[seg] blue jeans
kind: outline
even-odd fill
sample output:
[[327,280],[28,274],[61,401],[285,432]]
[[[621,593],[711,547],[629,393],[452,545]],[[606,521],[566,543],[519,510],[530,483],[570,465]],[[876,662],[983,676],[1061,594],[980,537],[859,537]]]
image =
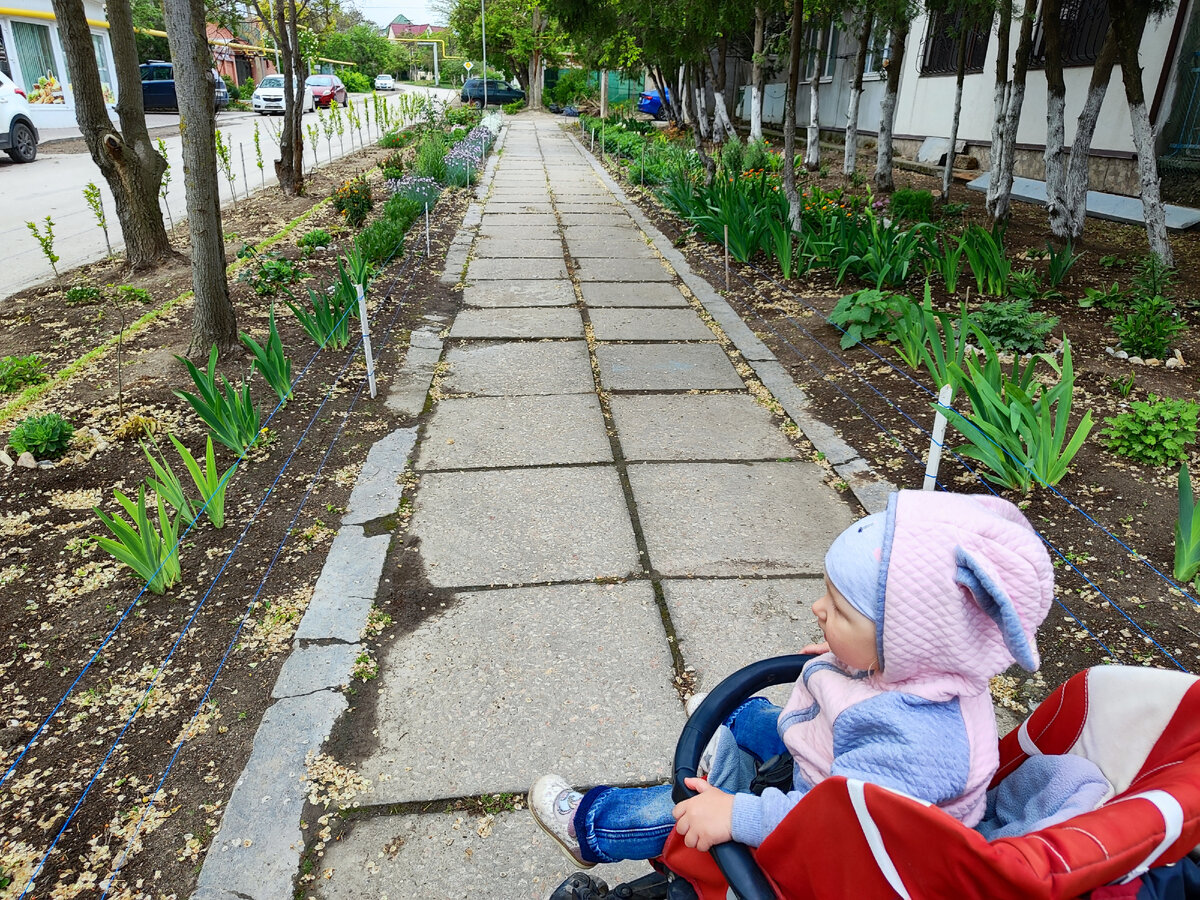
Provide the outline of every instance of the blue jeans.
[[[619,788],[599,785],[586,793],[576,811],[574,821],[582,857],[589,862],[608,863],[624,860],[650,859],[661,855],[667,838],[674,827],[672,788],[670,784],[644,788]],[[738,708],[725,722],[733,735],[743,760],[715,760],[710,778],[711,783],[729,792],[746,791],[756,765],[787,750],[777,732],[777,722],[781,710],[762,697],[754,697]]]

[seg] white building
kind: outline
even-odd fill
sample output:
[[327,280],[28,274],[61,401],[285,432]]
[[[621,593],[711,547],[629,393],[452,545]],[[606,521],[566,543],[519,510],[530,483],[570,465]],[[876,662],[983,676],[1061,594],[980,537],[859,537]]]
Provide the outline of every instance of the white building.
[[[69,74],[50,0],[19,0],[16,8],[0,8],[0,68],[25,90],[32,107],[35,126],[40,129],[69,128],[76,126],[74,103],[70,88]],[[91,30],[101,81],[109,101],[115,104],[116,96],[115,72],[104,5],[94,0],[84,0],[84,8]]]

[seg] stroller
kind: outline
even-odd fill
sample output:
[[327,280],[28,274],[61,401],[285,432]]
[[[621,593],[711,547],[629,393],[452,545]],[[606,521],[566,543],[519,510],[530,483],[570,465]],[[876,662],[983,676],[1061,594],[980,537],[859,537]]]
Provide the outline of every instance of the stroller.
[[[1113,797],[1094,810],[1022,836],[989,840],[932,805],[875,785],[833,776],[818,784],[756,851],[731,841],[704,853],[686,847],[678,833],[672,833],[652,875],[612,888],[582,872],[573,874],[551,894],[551,900],[691,900],[803,898],[817,900],[916,898],[1094,898],[1134,900],[1143,880],[1193,877],[1193,871],[1163,869],[1184,859],[1200,842],[1200,679],[1178,671],[1101,665],[1074,675],[999,744],[1000,766],[991,786],[995,787],[1031,756],[1073,754],[1091,760],[1113,786]],[[794,682],[809,656],[789,656],[757,662],[731,675],[715,688],[687,722],[678,741],[673,767],[676,802],[694,795],[682,782],[695,774],[699,757],[715,729],[748,697],[770,685]],[[1200,896],[1175,886],[1172,897]]]

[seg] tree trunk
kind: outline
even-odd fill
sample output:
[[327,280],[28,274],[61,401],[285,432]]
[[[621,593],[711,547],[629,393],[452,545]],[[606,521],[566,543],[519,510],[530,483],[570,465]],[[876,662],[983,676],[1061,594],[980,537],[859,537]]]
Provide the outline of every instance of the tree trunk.
[[785,99],[784,127],[783,176],[784,189],[789,205],[789,219],[792,228],[798,232],[801,228],[801,201],[795,178],[795,135],[803,28],[803,0],[792,0],[791,33],[789,43],[789,68]]
[[723,141],[736,137],[736,131],[729,116],[726,98],[727,76],[727,39],[722,35],[718,40],[717,49],[717,64],[713,67],[711,54],[706,54],[713,78],[714,106],[713,131],[714,140]]
[[1064,207],[1065,199],[1066,155],[1065,136],[1065,85],[1062,62],[1061,0],[1043,0],[1042,18],[1044,38],[1045,69],[1047,84],[1047,134],[1044,161],[1047,201],[1051,227],[1056,234],[1064,228],[1067,214]]
[[228,292],[217,175],[217,163],[213,136],[215,131],[214,88],[210,66],[211,53],[205,35],[205,8],[203,0],[166,0],[164,7],[166,28],[176,75],[175,81],[180,120],[189,229],[191,243],[194,304],[192,331],[189,355],[203,354],[214,343],[224,349],[237,343],[236,317]]
[[1150,250],[1168,266],[1174,265],[1165,222],[1165,211],[1161,193],[1153,131],[1146,106],[1139,55],[1140,42],[1149,9],[1145,3],[1131,3],[1120,0],[1107,0],[1112,31],[1116,38],[1117,50],[1132,126],[1132,135],[1137,155],[1140,189]]
[[893,125],[903,59],[910,24],[906,19],[893,30],[888,68],[887,86],[884,99],[881,106],[876,169],[874,183],[877,190],[889,192],[894,190],[894,184],[892,160],[893,150]]
[[706,74],[707,70],[704,66],[696,63],[691,63],[688,67],[689,80],[695,104],[695,116],[698,132],[704,140],[710,139],[711,135],[705,92]]
[[765,9],[761,3],[755,6],[754,47],[752,61],[752,75],[750,125],[749,140],[758,141],[763,139],[762,123],[763,119],[764,83],[763,53],[765,26]]
[[305,76],[304,65],[299,44],[299,33],[295,0],[276,0],[275,7],[277,38],[284,70],[285,112],[280,141],[280,159],[274,163],[279,184],[286,196],[298,196],[304,192],[302,110]]
[[110,0],[108,9],[119,100],[117,110],[121,125],[119,133],[109,119],[101,85],[92,37],[81,0],[52,0],[62,45],[70,68],[76,118],[91,155],[105,179],[114,198],[116,214],[126,246],[126,260],[133,271],[148,268],[173,254],[163,222],[158,195],[166,162],[151,144],[146,128],[134,34],[128,0]]
[[870,48],[870,37],[874,21],[872,13],[868,10],[862,10],[863,16],[860,26],[858,45],[856,52],[852,87],[850,96],[845,134],[845,144],[843,173],[847,178],[856,171],[859,110],[862,92],[866,58]]
[[669,121],[679,124],[682,120],[679,107],[681,93],[677,89],[675,93],[669,91],[669,84],[666,80],[661,66],[655,65],[653,70],[656,82],[659,89],[661,99],[667,110],[667,116]]
[[[1028,68],[1032,50],[1032,37],[1036,8],[1034,0],[1026,0],[1022,12],[1022,22],[1011,82],[1007,77],[1008,55],[1008,41],[1002,42],[1002,56],[998,62],[996,96],[999,107],[995,112],[990,167],[991,174],[986,202],[987,210],[995,223],[1008,222],[1011,208],[1011,193],[1014,175],[1016,138],[1023,106]],[[1009,25],[1001,27],[1011,28],[1012,0],[1008,0]]]
[[956,75],[956,89],[948,149],[944,166],[942,181],[942,191],[940,203],[944,204],[948,202],[953,176],[953,168],[956,156],[957,135],[960,123],[962,95],[965,76],[965,71],[967,40],[967,31],[965,26],[959,40]]
[[693,113],[694,97],[690,96],[690,90],[687,75],[687,64],[679,66],[677,94],[679,98],[679,111],[681,120],[685,127],[693,128],[697,124]]
[[608,69],[603,69],[600,73],[599,98],[600,98],[600,117],[605,119],[608,115],[608,109],[609,105],[608,96]]
[[532,29],[534,44],[530,57],[528,68],[529,72],[529,89],[526,94],[529,108],[534,109],[542,109],[542,92],[543,80],[542,73],[544,58],[541,43],[541,38],[545,28],[545,22],[538,6],[534,5],[532,9]]
[[820,149],[819,94],[820,80],[825,63],[826,51],[818,26],[813,25],[813,30],[817,43],[814,73],[809,82],[809,121],[807,129],[804,163],[808,171],[817,171],[820,166]]

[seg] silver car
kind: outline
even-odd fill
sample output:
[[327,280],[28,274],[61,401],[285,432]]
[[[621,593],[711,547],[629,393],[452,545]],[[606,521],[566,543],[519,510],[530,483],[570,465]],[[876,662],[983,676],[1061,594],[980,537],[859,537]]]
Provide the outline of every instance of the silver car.
[[[273,114],[284,114],[284,76],[274,73],[263,78],[252,95],[251,102],[252,110],[262,115]],[[310,89],[306,84],[302,101],[302,110],[306,112],[315,111],[317,104]]]

